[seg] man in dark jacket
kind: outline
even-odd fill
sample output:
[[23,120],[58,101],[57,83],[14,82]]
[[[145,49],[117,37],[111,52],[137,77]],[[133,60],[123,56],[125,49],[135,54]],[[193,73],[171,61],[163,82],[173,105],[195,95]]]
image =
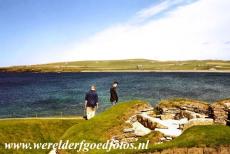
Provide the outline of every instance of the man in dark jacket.
[[114,105],[118,102],[118,95],[116,89],[118,85],[118,82],[114,82],[112,85],[112,87],[110,89],[110,100],[113,106]]
[[96,86],[92,85],[91,88],[91,90],[90,91],[86,93],[85,98],[85,107],[87,120],[88,120],[94,117],[95,115],[96,109],[98,109],[98,96],[96,92]]

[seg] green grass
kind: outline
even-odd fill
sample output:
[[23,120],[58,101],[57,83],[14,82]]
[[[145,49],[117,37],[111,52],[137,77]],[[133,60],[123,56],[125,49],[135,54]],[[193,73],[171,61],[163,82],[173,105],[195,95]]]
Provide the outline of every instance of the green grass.
[[77,141],[85,140],[93,142],[103,142],[109,139],[114,135],[119,135],[123,132],[123,128],[126,127],[125,122],[130,116],[134,115],[137,109],[142,109],[149,105],[145,102],[139,101],[129,101],[131,102],[121,103],[117,104],[117,105],[112,107],[101,113],[92,119],[84,122],[80,125],[76,125],[67,130],[65,133],[62,137],[62,139],[69,140],[72,142],[79,142]]
[[151,145],[148,150],[147,150],[144,152],[151,151],[159,150],[177,147],[213,147],[221,145],[229,145],[230,143],[230,128],[229,126],[217,125],[209,125],[205,126],[194,126],[188,129],[180,136],[173,140],[169,142],[157,145]]
[[132,60],[115,60],[93,61],[84,61],[66,62],[54,63],[37,65],[23,66],[16,66],[4,68],[0,68],[0,71],[6,71],[25,72],[29,71],[36,72],[70,72],[93,71],[99,72],[103,71],[139,71],[143,70],[152,71],[159,71],[164,70],[175,71],[182,70],[199,71],[203,71],[211,69],[223,71],[227,71],[230,70],[230,61],[212,60],[203,60],[177,61],[161,61],[141,59],[134,59]]
[[19,142],[19,143],[26,142],[32,143],[34,142],[39,143],[54,142],[58,142],[60,138],[67,129],[72,126],[80,124],[83,120],[76,120],[72,119],[68,120],[56,119],[48,120],[50,119],[29,119],[21,120],[15,119],[17,120],[4,120],[0,121],[0,153],[8,154],[16,153],[20,154],[25,153],[33,153],[31,154],[38,153],[46,153],[49,151],[45,150],[18,150],[20,151],[14,150],[5,150],[4,147],[4,143],[8,143]]
[[[180,136],[173,140],[169,142],[161,143],[163,144],[149,144],[149,148],[146,150],[125,150],[127,151],[121,150],[114,150],[111,152],[115,154],[118,153],[132,154],[137,153],[146,153],[150,152],[161,151],[165,149],[177,148],[188,147],[216,147],[222,145],[230,145],[230,128],[229,126],[217,125],[209,125],[205,126],[194,126],[188,129]],[[155,133],[149,135],[141,138],[138,142],[146,142],[146,140],[150,140],[150,143],[151,143],[151,140],[156,141],[156,136],[160,135],[155,132]]]
[[[25,153],[25,151],[20,151],[4,150],[1,145],[6,142],[39,142],[43,143],[50,142],[57,142],[61,139],[76,143],[86,139],[86,142],[104,143],[108,140],[113,136],[118,136],[122,134],[124,128],[130,127],[130,125],[125,123],[125,122],[130,116],[134,115],[137,110],[140,110],[148,106],[148,103],[141,101],[132,101],[124,103],[120,103],[99,114],[91,120],[62,120],[58,119],[52,120],[40,120],[42,119],[36,120],[37,119],[29,120],[12,120],[0,121],[0,134],[1,146],[0,153],[18,153],[20,154]],[[195,126],[188,129],[180,136],[172,141],[166,143],[160,144],[154,144],[157,140],[157,138],[162,135],[156,131],[151,134],[140,138],[137,144],[140,142],[145,142],[150,139],[150,145],[148,151],[138,150],[113,150],[108,153],[133,153],[148,152],[170,148],[177,147],[197,147],[208,146],[212,147],[220,145],[230,145],[230,127],[226,126],[218,125],[209,126]],[[35,150],[31,151],[26,151],[27,153],[46,153],[49,151]],[[89,153],[106,153],[106,150],[93,150]],[[62,154],[71,153],[76,153],[76,150],[64,150]]]
[[[140,107],[143,102],[136,101],[134,102],[122,103],[109,109],[95,117],[93,120],[86,121],[80,125],[77,125],[72,127],[66,131],[62,138],[70,140],[72,142],[79,142],[85,140],[88,142],[94,142],[98,143],[100,142],[104,142],[109,139],[110,139],[112,134],[115,135],[121,133],[123,128],[127,126],[123,125],[129,116],[133,114],[132,110],[137,108],[137,103]],[[227,144],[230,144],[230,127],[226,126],[218,125],[213,125],[211,126],[196,126],[188,129],[180,136],[172,141],[158,145],[153,143],[157,141],[157,137],[162,135],[156,132],[155,132],[147,136],[140,138],[138,142],[145,142],[150,139],[150,145],[148,151],[152,151],[165,149],[175,147],[184,147],[207,146],[212,146],[210,147]],[[144,151],[132,150],[114,150],[109,153],[132,153],[136,152],[139,153]],[[103,150],[101,151],[91,151],[91,153],[107,153]],[[70,153],[74,153],[74,151],[67,151]]]
[[[131,101],[124,103],[120,103],[108,109],[102,113],[101,113],[94,118],[90,120],[84,122],[80,125],[76,125],[67,130],[63,136],[62,137],[63,140],[68,140],[71,142],[81,142],[82,140],[86,140],[87,142],[102,143],[106,143],[106,141],[111,139],[112,136],[118,136],[122,134],[124,128],[130,127],[130,125],[125,124],[125,122],[130,116],[134,115],[137,110],[141,110],[149,105],[145,102],[139,101]],[[74,153],[75,153],[74,149],[67,152]],[[91,151],[91,153],[98,153],[98,151]],[[104,150],[99,153],[105,152]]]
[[25,153],[47,153],[49,150],[28,150],[24,151],[22,150],[18,151],[12,150],[5,150],[3,146],[5,142],[6,143],[19,142],[27,142],[34,143],[32,142],[41,143],[48,143],[59,142],[60,139],[66,140],[70,140],[70,142],[79,142],[85,140],[88,142],[105,142],[113,136],[121,134],[124,127],[127,127],[124,122],[131,116],[132,116],[137,109],[141,109],[149,104],[145,102],[139,101],[132,101],[125,103],[120,103],[117,105],[96,116],[96,117],[92,119],[87,121],[83,120],[69,120],[51,119],[53,120],[45,119],[31,119],[21,120],[17,119],[13,120],[8,120],[0,121],[0,153],[16,153],[20,154]]

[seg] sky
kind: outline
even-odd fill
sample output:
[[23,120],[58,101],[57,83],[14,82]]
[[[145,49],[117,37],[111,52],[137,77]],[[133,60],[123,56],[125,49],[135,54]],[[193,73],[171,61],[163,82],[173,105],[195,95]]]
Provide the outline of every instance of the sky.
[[196,60],[211,59],[230,60],[230,0],[125,0],[38,0],[0,0],[0,66],[8,66],[37,64],[66,61],[93,60],[132,59],[140,58],[158,60]]

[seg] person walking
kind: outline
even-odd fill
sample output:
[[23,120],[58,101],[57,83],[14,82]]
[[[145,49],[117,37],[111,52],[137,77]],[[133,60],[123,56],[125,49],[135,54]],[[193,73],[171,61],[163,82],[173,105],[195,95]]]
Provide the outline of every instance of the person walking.
[[118,102],[119,97],[118,99],[117,89],[118,83],[119,82],[114,81],[116,82],[113,82],[112,87],[110,89],[110,100],[113,106],[114,105]]
[[94,117],[96,112],[96,109],[98,109],[98,94],[96,92],[96,86],[94,85],[92,85],[90,91],[86,93],[85,98],[85,105],[86,115],[86,119],[88,120]]

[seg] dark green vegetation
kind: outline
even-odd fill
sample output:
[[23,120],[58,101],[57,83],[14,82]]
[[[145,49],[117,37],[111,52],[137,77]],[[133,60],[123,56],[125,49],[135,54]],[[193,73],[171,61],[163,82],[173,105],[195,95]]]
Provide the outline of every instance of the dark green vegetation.
[[113,136],[121,134],[123,132],[123,128],[127,127],[126,123],[125,122],[130,116],[134,115],[137,110],[139,110],[143,109],[149,105],[145,102],[137,101],[129,101],[131,102],[124,103],[120,103],[117,105],[113,107],[108,109],[104,112],[100,113],[99,115],[92,119],[84,122],[80,125],[76,125],[67,130],[65,134],[64,134],[62,138],[70,140],[71,142],[75,142],[80,141],[86,139],[84,140],[95,142],[101,142],[106,141],[112,137]]
[[[143,109],[150,105],[148,105],[148,103],[140,101],[129,101],[131,102],[124,103],[120,103],[113,107],[106,110],[105,112],[101,113],[94,118],[88,121],[83,122],[81,125],[76,125],[67,130],[65,134],[63,135],[62,139],[65,140],[70,140],[70,142],[81,142],[82,140],[86,140],[87,142],[102,143],[107,143],[105,142],[113,137],[111,136],[118,136],[122,134],[124,128],[127,128],[131,126],[125,123],[125,121],[130,117],[135,114],[136,111],[139,110]],[[71,150],[67,151],[70,153],[75,153],[75,151]],[[106,151],[104,150],[100,150],[100,153],[106,153]],[[91,151],[91,153],[98,153],[98,151]],[[118,152],[114,151],[112,152],[116,153]]]
[[230,128],[229,126],[217,125],[208,125],[206,126],[195,126],[188,129],[180,136],[170,142],[165,143],[157,145],[151,145],[147,151],[152,151],[166,149],[176,147],[213,147],[221,145],[229,145],[230,143]]
[[83,120],[65,119],[31,119],[33,120],[29,119],[24,120],[20,119],[21,120],[4,120],[0,121],[0,153],[5,154],[9,153],[10,154],[15,153],[13,154],[19,153],[17,154],[26,153],[48,153],[48,151],[46,150],[5,150],[4,147],[4,143],[20,142],[18,143],[27,142],[32,143],[34,142],[39,143],[54,142],[58,142],[63,133],[71,126],[80,124]]
[[5,67],[7,68],[0,68],[0,71],[7,72],[7,71],[18,72],[75,72],[94,71],[98,72],[115,71],[229,71],[230,69],[230,61],[212,60],[206,60],[200,61],[196,60],[186,61],[160,61],[152,60],[138,59],[135,59],[131,60],[117,60],[95,61],[84,61],[68,62],[54,63],[37,65],[21,66]]
[[[99,114],[92,119],[87,121],[83,120],[73,120],[75,119],[67,120],[60,119],[52,120],[42,119],[36,120],[12,120],[0,121],[0,134],[1,146],[0,153],[25,153],[25,151],[13,151],[1,149],[4,142],[40,142],[44,143],[49,142],[58,142],[60,139],[65,140],[70,140],[70,142],[80,142],[85,139],[87,143],[88,142],[104,143],[113,136],[117,136],[122,135],[123,129],[130,127],[130,126],[124,122],[131,116],[135,114],[137,110],[140,110],[147,107],[148,103],[140,101],[132,101],[125,103],[120,103],[114,106]],[[198,126],[192,127],[186,130],[182,135],[175,139],[169,142],[161,144],[153,144],[159,140],[157,138],[162,135],[156,131],[151,134],[140,138],[138,142],[145,142],[150,139],[150,143],[148,151],[152,151],[165,149],[175,147],[196,147],[208,146],[212,147],[220,145],[230,145],[230,127],[226,126],[218,125],[211,125],[209,126]],[[108,153],[134,153],[147,152],[142,150],[113,150]],[[37,151],[26,151],[26,153],[47,153],[48,151],[41,150]],[[63,154],[70,153],[77,153],[73,150],[67,150],[61,151]],[[89,153],[106,153],[106,150],[94,151],[94,150]],[[177,99],[178,103],[182,102],[184,103],[190,100]]]
[[173,140],[169,142],[166,142],[162,144],[152,144],[151,142],[152,138],[154,141],[155,136],[160,134],[154,133],[156,134],[151,134],[147,136],[141,138],[139,142],[146,142],[146,140],[150,140],[149,148],[146,150],[136,150],[130,151],[132,150],[126,150],[125,152],[120,150],[114,151],[111,152],[114,153],[123,153],[127,154],[140,153],[159,151],[166,149],[178,148],[187,147],[187,148],[192,147],[214,147],[222,145],[229,145],[230,143],[230,128],[229,126],[217,125],[208,125],[204,126],[194,126],[188,129],[180,136]]
[[[122,132],[122,129],[125,127],[124,123],[127,119],[133,113],[133,109],[137,108],[137,106],[141,107],[142,102],[136,101],[134,102],[122,103],[107,110],[96,117],[90,121],[86,121],[80,125],[73,126],[63,135],[63,139],[69,139],[73,142],[77,142],[85,139],[90,142],[106,142],[106,140],[110,139],[112,135],[116,135]],[[158,133],[154,133],[147,136],[141,138],[139,142],[145,142],[150,139],[150,145],[148,151],[152,151],[165,149],[175,147],[179,147],[212,146],[216,146],[221,145],[230,144],[230,127],[226,126],[218,125],[208,126],[196,126],[188,129],[180,136],[174,140],[170,142],[158,145],[153,143],[157,141],[155,137],[161,135]],[[176,99],[174,100],[163,101],[160,103],[171,102],[177,102],[182,104],[192,102],[192,100],[182,99]],[[123,153],[146,152],[141,150],[140,151],[136,150],[136,151],[127,150],[119,151],[111,151],[111,153]],[[195,105],[199,103],[199,101],[194,101]],[[98,153],[98,151],[90,151],[93,153]],[[206,108],[206,103],[202,102],[203,104]],[[104,151],[100,151],[100,153],[107,153]],[[67,151],[71,153],[74,153],[74,151]]]

